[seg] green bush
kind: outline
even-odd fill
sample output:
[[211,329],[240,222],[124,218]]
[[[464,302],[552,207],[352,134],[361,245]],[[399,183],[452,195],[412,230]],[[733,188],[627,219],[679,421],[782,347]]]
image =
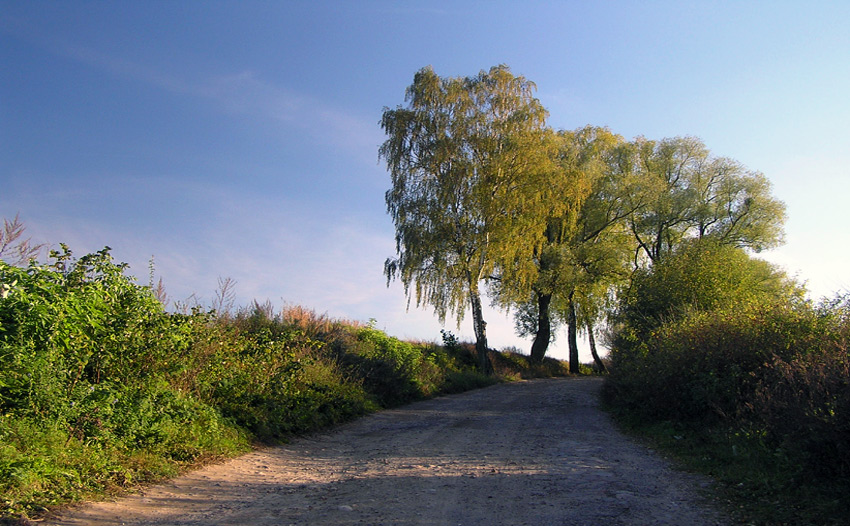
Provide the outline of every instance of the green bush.
[[746,416],[753,427],[760,431],[765,442],[798,462],[805,476],[850,478],[850,353],[848,347],[850,340],[850,295],[843,304],[825,308],[820,311],[821,330],[818,345],[811,345],[808,352],[798,353],[790,357],[775,356],[757,385]]
[[766,301],[771,303],[778,299],[791,302],[801,302],[804,292],[799,286],[770,264],[764,261],[752,258],[743,250],[707,239],[691,241],[652,266],[635,272],[630,285],[620,293],[620,305],[615,317],[618,332],[615,347],[619,350],[641,342],[652,334],[655,329],[676,321],[695,311],[706,312],[739,307],[749,303],[760,304]]
[[365,388],[376,397],[379,404],[385,407],[406,403],[423,397],[426,393],[420,374],[424,366],[422,350],[413,344],[392,338],[371,326],[354,328],[357,344],[350,350],[348,363],[362,381]]
[[490,385],[498,380],[478,374],[470,346],[451,338],[447,345],[399,341],[370,325],[331,319],[299,307],[288,307],[277,314],[268,302],[241,309],[204,312],[199,308],[183,314],[166,312],[149,287],[139,286],[125,273],[126,265],[113,263],[109,248],[76,259],[64,244],[47,266],[33,263],[24,269],[0,263],[0,428],[0,520],[36,515],[48,507],[163,478],[209,459],[230,456],[248,449],[253,441],[276,442],[295,434],[324,428],[377,409],[440,394]]
[[226,345],[218,348],[219,354],[197,375],[198,389],[205,393],[202,398],[260,439],[281,439],[293,433],[322,428],[364,413],[375,408],[368,395],[360,386],[346,381],[338,367],[317,352],[322,344],[309,339],[299,332],[295,331],[272,337],[267,334],[249,335],[230,335],[233,339]]
[[788,357],[817,345],[823,327],[820,318],[810,309],[786,304],[750,303],[736,308],[707,312],[695,311],[678,320],[656,329],[650,338],[624,352],[614,352],[610,374],[603,391],[607,401],[652,419],[686,421],[737,418],[752,398],[754,390],[775,356]]
[[[727,481],[743,507],[770,523],[842,523],[847,507],[837,495],[850,485],[850,400],[850,296],[816,307],[802,300],[799,287],[740,251],[694,244],[638,274],[613,321],[614,332],[610,372],[602,391],[605,403],[627,422],[638,422],[641,429],[675,428],[672,449],[689,458],[701,451],[693,461]],[[761,498],[790,499],[793,505],[755,506]]]
[[806,347],[818,332],[817,319],[803,300],[801,288],[763,260],[753,259],[741,249],[722,245],[710,240],[693,240],[649,268],[637,272],[630,287],[621,293],[620,304],[613,321],[614,332],[610,376],[603,393],[607,400],[652,418],[689,420],[733,416],[753,388],[754,378],[775,353],[786,357],[791,350]]
[[660,329],[658,339],[646,343],[643,359],[633,354],[629,363],[621,361],[604,386],[605,400],[622,422],[652,436],[656,445],[668,449],[688,463],[721,481],[725,492],[743,514],[740,522],[755,524],[844,524],[849,511],[846,493],[850,485],[850,368],[850,319],[847,299],[817,308],[799,306],[702,313]]
[[245,449],[246,434],[225,421],[217,410],[173,388],[167,379],[183,367],[182,359],[190,352],[195,330],[205,322],[203,317],[168,315],[148,288],[136,285],[124,272],[126,266],[113,263],[108,248],[75,261],[65,245],[62,252],[53,252],[54,263],[17,268],[0,262],[0,360],[4,365],[0,372],[0,445],[5,513],[22,512],[128,482],[173,474],[177,466]]
[[0,357],[6,366],[0,374],[0,407],[32,414],[60,411],[90,385],[107,382],[133,384],[166,372],[179,365],[174,359],[188,348],[190,338],[185,326],[166,314],[149,289],[138,286],[123,274],[125,266],[112,263],[108,248],[72,263],[70,250],[65,247],[63,253],[54,253],[56,261],[50,266],[31,265],[25,270],[0,263],[0,281],[9,286],[0,305]]

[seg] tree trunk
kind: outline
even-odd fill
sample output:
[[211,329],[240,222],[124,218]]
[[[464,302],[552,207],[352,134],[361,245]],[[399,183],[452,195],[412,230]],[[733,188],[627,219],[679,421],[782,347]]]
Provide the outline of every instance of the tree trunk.
[[598,371],[603,373],[606,372],[606,368],[604,364],[598,355],[595,340],[594,334],[593,323],[588,319],[587,323],[588,341],[589,339],[590,350]]
[[551,339],[550,307],[552,295],[536,292],[538,309],[537,329],[531,349],[531,361],[535,363],[539,363],[543,361]]
[[472,290],[470,294],[473,319],[475,338],[476,336],[476,351],[478,355],[478,362],[480,372],[487,375],[493,375],[493,370],[489,357],[489,352],[486,335],[486,323],[483,318],[483,313],[480,295],[477,290]]
[[574,292],[571,292],[569,296],[568,307],[568,333],[569,355],[569,367],[570,373],[577,374],[580,372],[577,339],[577,320],[575,304],[573,299],[574,297]]

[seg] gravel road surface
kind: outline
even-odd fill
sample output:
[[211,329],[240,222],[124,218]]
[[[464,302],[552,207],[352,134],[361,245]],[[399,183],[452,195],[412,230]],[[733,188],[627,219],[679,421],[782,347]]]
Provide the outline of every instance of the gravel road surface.
[[621,434],[597,405],[600,378],[567,378],[503,384],[463,394],[444,397],[374,414],[322,434],[298,439],[284,446],[261,450],[224,463],[208,466],[159,486],[145,488],[140,493],[111,502],[84,504],[41,524],[106,526],[343,525],[535,525],[721,525],[731,521],[700,496],[709,481],[676,471],[658,455]]

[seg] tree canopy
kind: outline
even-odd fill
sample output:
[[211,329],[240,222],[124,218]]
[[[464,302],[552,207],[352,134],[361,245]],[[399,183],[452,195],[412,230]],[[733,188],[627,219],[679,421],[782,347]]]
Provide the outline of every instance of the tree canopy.
[[654,262],[673,250],[685,239],[710,237],[722,243],[758,251],[776,246],[782,242],[785,213],[784,204],[770,195],[770,184],[763,174],[749,170],[740,163],[731,159],[713,156],[701,140],[694,137],[678,137],[653,141],[640,137],[634,141],[631,150],[631,170],[640,176],[642,183],[635,187],[635,211],[630,218],[630,226],[637,245],[636,258],[643,256]]
[[541,361],[553,336],[552,325],[560,319],[568,324],[571,370],[578,371],[577,329],[585,328],[590,336],[615,288],[635,269],[651,267],[691,240],[710,240],[714,244],[758,251],[778,245],[782,240],[785,205],[771,195],[769,180],[732,159],[714,156],[698,137],[679,137],[651,140],[641,137],[629,142],[604,127],[589,126],[555,133],[546,123],[547,111],[534,96],[535,85],[502,64],[471,77],[440,77],[429,66],[418,71],[406,92],[406,105],[384,109],[381,125],[387,137],[379,150],[393,181],[386,195],[387,208],[396,228],[396,255],[386,260],[384,268],[388,280],[401,279],[409,302],[432,307],[442,322],[452,312],[460,325],[468,307],[471,311],[481,369],[488,370],[486,327],[482,310],[482,291],[489,290],[495,305],[518,312],[518,331],[534,336],[531,358]]
[[399,277],[409,298],[414,295],[417,305],[430,304],[442,321],[451,311],[461,323],[467,306],[471,307],[481,367],[488,370],[486,327],[482,311],[480,285],[499,266],[508,270],[512,282],[530,281],[534,274],[533,265],[520,257],[541,242],[542,229],[536,227],[539,220],[535,211],[546,205],[545,196],[539,191],[549,170],[551,133],[544,124],[548,113],[533,95],[534,84],[520,76],[514,76],[507,66],[496,66],[471,78],[442,78],[429,67],[419,70],[406,94],[407,106],[384,110],[381,124],[388,138],[378,152],[386,162],[393,184],[386,194],[387,207],[396,228],[396,257],[387,259],[384,269],[389,281]]

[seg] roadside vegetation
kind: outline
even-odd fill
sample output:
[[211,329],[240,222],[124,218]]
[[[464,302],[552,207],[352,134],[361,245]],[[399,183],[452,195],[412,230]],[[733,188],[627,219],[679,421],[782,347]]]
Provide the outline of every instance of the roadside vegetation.
[[816,304],[804,299],[802,288],[762,260],[752,259],[740,249],[704,243],[688,243],[649,269],[637,272],[628,290],[622,292],[620,309],[614,315],[610,374],[604,388],[605,403],[627,428],[647,437],[687,465],[719,480],[721,496],[744,523],[765,525],[784,524],[845,524],[850,510],[847,494],[850,489],[850,363],[847,346],[850,339],[850,294]]
[[[47,508],[112,493],[174,475],[190,467],[239,454],[257,445],[278,443],[298,434],[325,428],[372,411],[446,393],[453,393],[494,384],[499,378],[477,373],[475,348],[445,331],[442,344],[399,341],[369,324],[336,319],[293,305],[277,311],[267,302],[234,309],[227,300],[227,290],[221,291],[217,311],[197,307],[180,312],[167,312],[152,286],[141,286],[125,273],[126,265],[114,263],[108,248],[76,259],[66,246],[51,253],[50,262],[15,266],[0,261],[0,501],[0,522],[36,516]],[[497,369],[503,378],[564,374],[567,368],[553,359],[529,369],[526,357],[494,354]]]
[[786,205],[773,196],[768,178],[733,159],[715,155],[696,137],[627,140],[600,126],[555,131],[546,124],[547,112],[535,96],[533,83],[502,65],[469,77],[440,77],[429,66],[416,73],[402,105],[384,110],[382,126],[388,138],[379,150],[393,181],[385,202],[396,227],[397,254],[386,261],[386,277],[402,281],[409,296],[440,314],[471,312],[478,346],[486,347],[486,326],[480,306],[481,290],[487,290],[495,303],[515,311],[518,333],[534,337],[531,359],[542,359],[559,325],[566,325],[572,372],[579,372],[576,335],[584,331],[592,347],[598,335],[610,349],[608,364],[593,353],[597,369],[611,371],[604,390],[605,402],[619,418],[688,454],[709,473],[728,483],[729,493],[746,522],[761,524],[845,524],[850,513],[850,381],[847,344],[850,333],[850,294],[816,304],[806,298],[804,288],[753,254],[782,244]]

